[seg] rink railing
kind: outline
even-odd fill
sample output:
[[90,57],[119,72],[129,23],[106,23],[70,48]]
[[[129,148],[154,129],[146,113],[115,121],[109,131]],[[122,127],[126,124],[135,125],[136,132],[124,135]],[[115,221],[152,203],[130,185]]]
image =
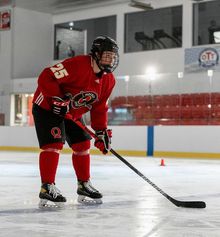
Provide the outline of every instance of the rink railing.
[[[200,158],[220,158],[220,147],[219,143],[220,139],[220,126],[155,126],[150,129],[146,126],[111,126],[113,132],[112,147],[122,155],[129,156],[152,157],[167,157]],[[14,151],[39,152],[38,143],[34,127],[14,127],[0,126],[0,151]],[[97,155],[102,154],[94,147],[92,141],[91,152],[92,154]],[[71,153],[71,152],[66,143],[63,150],[63,153]]]

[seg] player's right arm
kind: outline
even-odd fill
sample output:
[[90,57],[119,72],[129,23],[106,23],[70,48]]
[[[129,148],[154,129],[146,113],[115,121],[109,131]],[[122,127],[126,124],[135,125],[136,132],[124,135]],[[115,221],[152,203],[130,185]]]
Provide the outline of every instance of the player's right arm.
[[49,108],[55,114],[61,116],[65,116],[65,114],[69,112],[70,97],[62,92],[61,86],[67,79],[69,75],[63,63],[59,63],[49,68],[44,69],[42,73],[40,75],[38,81],[38,88],[43,96],[43,97],[49,106],[48,110]]
[[38,84],[39,88],[43,95],[48,97],[52,97],[56,96],[61,97],[63,96],[60,86],[62,83],[62,82],[66,81],[66,80],[69,75],[69,74],[63,63],[59,63],[49,68],[45,68],[40,75],[38,79]]

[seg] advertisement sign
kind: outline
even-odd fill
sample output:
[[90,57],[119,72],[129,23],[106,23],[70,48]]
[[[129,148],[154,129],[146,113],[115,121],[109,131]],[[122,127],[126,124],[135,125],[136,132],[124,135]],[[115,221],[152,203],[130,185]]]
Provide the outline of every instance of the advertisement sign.
[[0,30],[8,30],[10,29],[11,19],[11,14],[10,10],[4,10],[6,11],[1,11],[0,14]]
[[203,47],[199,48],[193,48],[185,49],[185,73],[200,72],[210,70],[220,71],[219,59],[220,51],[220,47]]

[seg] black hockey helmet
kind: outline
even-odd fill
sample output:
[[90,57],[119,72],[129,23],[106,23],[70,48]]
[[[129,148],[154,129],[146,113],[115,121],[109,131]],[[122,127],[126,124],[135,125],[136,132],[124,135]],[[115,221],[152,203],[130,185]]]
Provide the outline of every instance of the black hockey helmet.
[[[116,41],[109,37],[103,36],[99,36],[92,42],[91,52],[90,54],[92,57],[96,62],[99,68],[103,71],[107,73],[113,72],[116,68],[118,66],[119,60],[119,56],[118,52],[119,48],[118,47]],[[108,51],[116,53],[115,54],[115,56],[114,61],[112,65],[104,65],[100,63],[100,60],[104,51]]]

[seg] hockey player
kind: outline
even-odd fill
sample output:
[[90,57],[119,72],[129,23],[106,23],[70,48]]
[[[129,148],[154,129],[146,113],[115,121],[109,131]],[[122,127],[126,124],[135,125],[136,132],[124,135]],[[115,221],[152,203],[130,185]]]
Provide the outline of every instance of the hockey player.
[[72,151],[72,162],[78,182],[77,194],[78,194],[78,202],[85,203],[85,202],[102,203],[102,194],[91,185],[90,178],[90,153],[89,153],[91,137],[80,128],[74,121],[79,120],[83,123],[82,116],[89,111],[91,120],[91,127],[95,130],[97,137],[94,144],[103,154],[107,154],[110,148],[110,144],[112,135],[111,130],[107,128],[107,101],[115,85],[115,79],[112,73],[118,65],[119,59],[117,43],[109,37],[99,36],[93,42],[90,54],[77,56],[65,60],[51,67],[45,68],[40,75],[38,79],[38,86],[34,95],[33,104],[33,113],[38,140],[41,151],[39,157],[39,166],[42,184],[39,195],[40,199],[40,205],[46,205],[48,200],[58,204],[66,202],[66,199],[55,185],[55,179],[59,158],[59,154],[66,140]]

